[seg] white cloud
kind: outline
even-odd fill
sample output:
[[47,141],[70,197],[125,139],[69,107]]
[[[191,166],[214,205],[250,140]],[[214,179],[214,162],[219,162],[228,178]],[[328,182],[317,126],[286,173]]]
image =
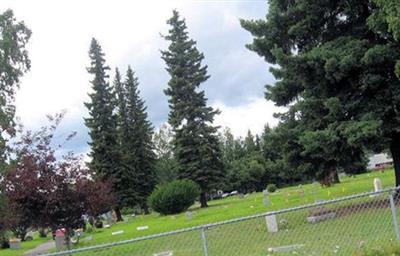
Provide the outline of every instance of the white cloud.
[[21,87],[16,98],[17,114],[28,127],[37,126],[45,120],[44,116],[49,113],[59,112],[65,108],[70,114],[82,116],[86,113],[82,103],[88,100],[87,94],[90,89],[89,76],[85,70],[89,63],[88,51],[91,38],[96,37],[100,42],[105,52],[108,65],[113,68],[120,64],[121,60],[126,58],[126,54],[135,48],[133,59],[143,59],[158,51],[161,39],[158,33],[166,27],[165,21],[170,17],[172,8],[184,8],[185,4],[183,1],[143,1],[139,3],[135,1],[110,1],[88,0],[83,1],[73,0],[63,1],[43,0],[33,1],[3,0],[0,6],[0,13],[9,8],[13,9],[18,20],[24,20],[33,33],[28,46],[32,65],[31,71],[23,77]]
[[[138,73],[140,81],[147,81],[141,90],[149,95],[161,95],[159,101],[165,101],[165,106],[153,101],[156,109],[152,109],[153,113],[167,112],[166,99],[161,91],[167,84],[166,72],[160,57],[159,49],[165,49],[167,43],[158,35],[167,31],[166,21],[171,15],[172,9],[177,8],[186,19],[190,34],[196,40],[203,37],[198,43],[200,50],[207,49],[205,63],[218,63],[218,65],[210,65],[211,82],[209,88],[203,87],[207,94],[220,95],[219,100],[214,105],[223,112],[216,119],[217,124],[230,127],[236,135],[245,135],[248,129],[256,133],[260,132],[265,124],[275,125],[277,121],[271,116],[278,109],[262,98],[258,98],[245,105],[232,107],[224,104],[222,99],[227,97],[221,93],[223,84],[227,84],[232,96],[238,97],[239,79],[247,75],[248,70],[254,70],[256,65],[266,65],[260,76],[253,75],[246,86],[258,87],[260,96],[266,79],[263,75],[268,76],[266,64],[259,57],[245,49],[244,42],[235,42],[235,35],[248,33],[240,28],[239,17],[250,18],[245,6],[263,6],[267,3],[231,1],[203,1],[155,0],[151,1],[97,0],[34,0],[0,0],[0,13],[9,8],[13,9],[18,20],[23,20],[33,32],[29,47],[29,51],[32,62],[31,71],[23,77],[21,87],[16,97],[17,113],[27,128],[35,128],[45,123],[45,115],[67,110],[67,115],[63,124],[69,129],[77,128],[84,130],[83,117],[87,112],[83,104],[88,98],[87,94],[90,90],[89,78],[86,69],[89,63],[88,52],[90,39],[95,36],[100,42],[106,55],[107,63],[112,69],[119,65],[124,71],[126,63],[132,64],[135,70],[141,63],[148,62],[160,68],[151,70],[146,66]],[[233,50],[221,59],[212,51],[219,51],[224,45],[218,44],[218,37],[229,37],[229,44],[235,45]],[[86,146],[86,136],[79,134],[82,145]],[[213,100],[218,100],[214,95]]]
[[245,137],[249,129],[253,134],[260,134],[264,127],[264,125],[268,124],[272,127],[277,125],[279,120],[273,117],[274,112],[275,113],[284,111],[284,109],[277,107],[271,102],[267,101],[263,98],[253,99],[251,102],[245,105],[231,107],[224,104],[220,102],[213,104],[213,107],[218,109],[221,111],[221,115],[216,116],[215,120],[215,124],[222,127],[220,128],[229,127],[235,136],[240,136]]

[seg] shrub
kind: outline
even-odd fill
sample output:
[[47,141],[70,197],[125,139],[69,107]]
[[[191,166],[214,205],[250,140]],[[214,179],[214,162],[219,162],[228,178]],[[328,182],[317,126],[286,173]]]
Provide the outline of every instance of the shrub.
[[189,180],[176,180],[156,188],[150,196],[148,200],[149,206],[155,211],[160,213],[164,215],[180,213],[186,210],[193,204],[200,194],[200,189],[198,185],[194,182]]
[[274,184],[268,184],[266,189],[267,189],[268,192],[272,193],[276,191],[277,189],[276,185]]

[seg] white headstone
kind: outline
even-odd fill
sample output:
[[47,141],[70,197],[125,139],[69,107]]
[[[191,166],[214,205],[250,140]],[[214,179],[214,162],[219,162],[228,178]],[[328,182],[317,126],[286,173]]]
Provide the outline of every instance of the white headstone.
[[382,184],[380,179],[378,178],[374,178],[373,185],[374,183],[374,191],[377,192],[382,190]]
[[148,226],[141,226],[137,227],[137,229],[138,231],[143,230],[149,229],[148,228]]
[[119,235],[124,233],[124,231],[123,230],[119,230],[119,231],[112,232],[112,235]]
[[269,215],[265,217],[266,219],[267,228],[268,232],[273,233],[278,232],[278,225],[276,217],[276,215]]
[[189,220],[191,220],[193,216],[193,215],[191,211],[187,211],[186,214],[186,218]]
[[264,198],[263,200],[263,204],[266,206],[267,206],[271,203],[270,202],[268,198]]
[[167,252],[162,252],[153,254],[153,256],[173,256],[173,252],[171,251],[165,251]]
[[110,211],[105,214],[107,223],[108,225],[112,225],[113,223],[113,221],[112,212]]

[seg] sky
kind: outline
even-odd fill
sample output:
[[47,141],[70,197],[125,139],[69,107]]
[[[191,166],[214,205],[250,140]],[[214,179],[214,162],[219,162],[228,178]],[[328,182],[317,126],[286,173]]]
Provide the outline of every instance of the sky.
[[16,98],[17,114],[27,129],[35,129],[45,124],[47,114],[53,114],[66,109],[67,113],[61,126],[59,137],[74,131],[78,132],[76,138],[70,142],[69,148],[79,153],[87,152],[89,137],[83,119],[88,114],[83,102],[89,102],[88,94],[91,88],[86,68],[89,64],[88,51],[91,38],[95,37],[100,43],[106,55],[107,64],[111,67],[111,79],[116,66],[124,73],[129,64],[134,69],[139,79],[141,94],[146,103],[149,117],[155,128],[167,121],[168,111],[167,97],[163,93],[169,78],[163,62],[160,57],[160,50],[166,49],[168,44],[161,36],[169,31],[166,21],[172,14],[172,9],[177,9],[186,21],[190,37],[196,41],[198,49],[205,54],[204,64],[208,65],[208,72],[211,77],[200,87],[205,91],[209,104],[222,112],[215,120],[215,124],[224,127],[229,127],[236,136],[245,136],[248,130],[259,134],[265,124],[276,125],[278,121],[272,115],[281,110],[264,99],[264,84],[274,84],[274,79],[267,63],[259,56],[244,46],[252,40],[251,35],[240,26],[239,19],[263,19],[267,11],[267,2],[260,0],[207,0],[177,1],[159,0],[142,1],[56,0],[0,0],[0,13],[11,7],[18,20],[23,20],[33,33],[28,48],[32,64],[31,70],[23,78]]

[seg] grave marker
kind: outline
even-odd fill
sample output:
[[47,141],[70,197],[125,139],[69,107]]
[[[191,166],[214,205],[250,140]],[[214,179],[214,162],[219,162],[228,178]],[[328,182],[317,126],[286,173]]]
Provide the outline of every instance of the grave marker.
[[138,231],[145,230],[149,228],[148,226],[140,226],[136,228]]
[[272,247],[268,248],[268,252],[271,253],[282,253],[291,252],[300,248],[304,246],[304,244],[296,244],[292,245],[277,247]]
[[162,252],[153,254],[153,256],[173,256],[173,252],[171,251],[165,251],[167,252]]
[[119,230],[119,231],[112,232],[112,235],[119,235],[124,233],[124,231],[123,230]]
[[266,221],[267,227],[268,232],[273,233],[279,232],[278,231],[278,225],[276,217],[276,215],[272,214],[274,215],[269,215],[265,217]]
[[380,179],[378,178],[374,178],[374,182],[373,180],[374,186],[374,191],[377,192],[378,192],[382,190],[382,184]]

